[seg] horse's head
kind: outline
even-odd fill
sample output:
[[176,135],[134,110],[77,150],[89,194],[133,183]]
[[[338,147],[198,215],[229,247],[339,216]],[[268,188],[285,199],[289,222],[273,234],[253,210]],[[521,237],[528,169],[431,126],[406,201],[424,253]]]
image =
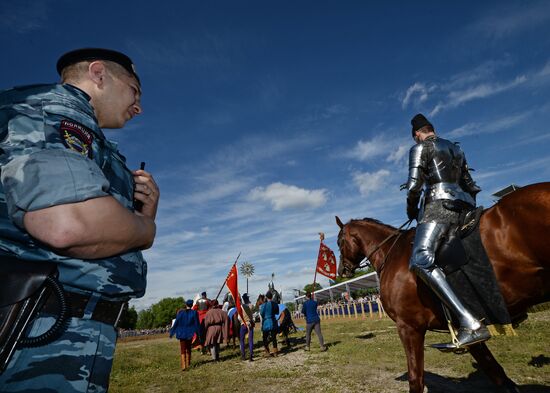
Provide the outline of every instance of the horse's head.
[[348,278],[353,277],[355,271],[359,266],[360,262],[364,259],[365,256],[358,240],[351,232],[349,223],[345,225],[342,223],[338,216],[336,216],[336,222],[340,228],[340,231],[338,235],[338,245],[340,252],[340,260],[338,272],[341,277]]

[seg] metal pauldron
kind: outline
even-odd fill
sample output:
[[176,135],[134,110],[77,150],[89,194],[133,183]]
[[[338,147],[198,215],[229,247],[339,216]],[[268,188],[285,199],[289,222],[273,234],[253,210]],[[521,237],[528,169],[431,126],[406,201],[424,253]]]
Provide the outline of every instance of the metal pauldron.
[[451,200],[461,200],[472,205],[472,207],[475,206],[475,201],[470,194],[461,189],[459,185],[454,183],[449,183],[441,182],[429,186],[426,193],[426,202],[431,202],[431,201],[444,199]]

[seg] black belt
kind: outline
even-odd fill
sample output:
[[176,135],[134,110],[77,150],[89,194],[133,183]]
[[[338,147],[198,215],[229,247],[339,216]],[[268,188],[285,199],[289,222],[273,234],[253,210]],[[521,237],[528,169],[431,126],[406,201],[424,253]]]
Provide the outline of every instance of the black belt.
[[[127,305],[127,301],[110,301],[99,298],[90,319],[116,327],[122,313]],[[83,295],[72,292],[65,292],[66,297],[69,310],[69,317],[82,318],[84,317],[85,310],[90,299],[90,295]],[[59,313],[60,307],[55,297],[50,296],[41,311],[41,312],[56,315]]]

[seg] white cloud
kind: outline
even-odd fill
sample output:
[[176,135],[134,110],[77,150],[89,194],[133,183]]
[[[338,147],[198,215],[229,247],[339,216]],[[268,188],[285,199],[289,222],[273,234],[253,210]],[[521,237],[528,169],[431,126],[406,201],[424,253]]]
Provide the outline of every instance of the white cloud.
[[358,172],[353,175],[353,180],[355,184],[359,189],[361,195],[366,196],[372,193],[381,189],[387,185],[390,174],[389,170],[382,169],[376,172]]
[[527,111],[525,112],[492,120],[487,122],[481,123],[478,122],[468,123],[449,132],[445,136],[449,138],[458,138],[464,136],[491,133],[495,133],[507,130],[523,122],[533,114],[533,111]]
[[462,90],[452,91],[430,111],[429,115],[434,116],[444,109],[457,107],[472,100],[484,98],[498,94],[514,88],[526,82],[527,78],[524,74],[508,82],[502,83],[485,83],[469,87]]
[[429,91],[425,84],[416,81],[413,85],[408,88],[402,101],[402,108],[405,109],[414,98],[415,104],[421,103],[427,100]]
[[398,163],[405,157],[406,157],[408,152],[409,152],[411,145],[411,143],[405,143],[407,142],[400,144],[397,148],[393,150],[387,158],[386,160],[390,162],[397,163]]
[[251,191],[249,196],[251,200],[269,202],[274,210],[278,211],[291,208],[316,208],[325,204],[327,200],[327,191],[324,189],[310,190],[299,188],[295,186],[277,182],[265,187],[256,187]]
[[366,161],[383,156],[387,162],[397,163],[403,159],[407,153],[412,143],[407,138],[389,139],[381,135],[379,135],[369,140],[359,140],[356,145],[345,157],[352,158],[361,161]]
[[383,155],[387,153],[389,143],[381,136],[377,136],[372,139],[365,141],[361,140],[357,142],[357,144],[349,154],[348,156],[356,159],[360,161],[365,161],[369,159]]

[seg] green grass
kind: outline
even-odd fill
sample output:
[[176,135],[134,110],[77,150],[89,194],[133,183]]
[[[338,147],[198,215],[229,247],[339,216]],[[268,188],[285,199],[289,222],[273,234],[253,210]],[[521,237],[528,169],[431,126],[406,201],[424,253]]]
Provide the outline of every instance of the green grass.
[[[258,344],[255,351],[255,362],[241,362],[238,349],[226,348],[221,353],[222,362],[212,363],[209,357],[193,351],[191,370],[181,373],[179,361],[179,344],[177,340],[162,336],[151,339],[118,342],[110,384],[110,392],[191,392],[195,393],[218,392],[294,392],[298,393],[325,392],[368,392],[373,393],[408,392],[406,360],[394,323],[388,319],[323,319],[322,329],[329,351],[320,353],[317,338],[312,336],[311,352],[304,352],[304,332],[292,335],[293,347],[288,351],[284,351],[276,358],[265,358],[261,356],[262,350]],[[550,310],[532,315],[517,330],[519,337],[493,337],[488,344],[494,355],[512,379],[527,393],[550,392]],[[425,369],[428,392],[460,392],[483,393],[493,391],[493,386],[485,375],[476,369],[473,358],[467,354],[461,355],[447,354],[431,349],[426,349]],[[427,336],[427,343],[446,341],[449,336],[430,332]],[[540,367],[529,364],[534,358],[539,359]],[[256,328],[256,341],[260,335]]]

